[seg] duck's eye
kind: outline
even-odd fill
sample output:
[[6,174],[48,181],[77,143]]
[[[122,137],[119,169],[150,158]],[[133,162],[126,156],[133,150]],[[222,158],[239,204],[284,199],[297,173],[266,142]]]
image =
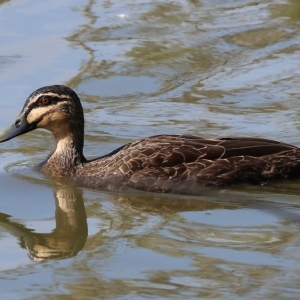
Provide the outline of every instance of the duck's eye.
[[48,97],[44,97],[40,100],[40,104],[43,106],[46,106],[50,104],[51,101],[50,100]]

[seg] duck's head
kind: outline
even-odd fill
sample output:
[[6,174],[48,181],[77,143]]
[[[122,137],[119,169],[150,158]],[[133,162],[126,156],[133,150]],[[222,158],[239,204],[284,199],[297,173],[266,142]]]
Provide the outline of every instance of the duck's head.
[[76,135],[78,139],[83,141],[83,131],[84,123],[83,110],[79,99],[76,93],[71,89],[65,86],[57,85],[43,87],[35,91],[28,97],[20,114],[10,127],[0,131],[0,142],[4,142],[18,136],[38,128],[42,128],[50,130],[56,139],[62,139],[69,135]]

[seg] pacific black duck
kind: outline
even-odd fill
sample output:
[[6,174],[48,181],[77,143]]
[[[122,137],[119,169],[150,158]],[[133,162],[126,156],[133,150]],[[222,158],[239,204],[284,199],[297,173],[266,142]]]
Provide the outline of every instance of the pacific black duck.
[[246,137],[230,138],[208,139],[190,135],[158,135],[145,138],[126,144],[106,155],[89,161],[83,156],[84,132],[84,118],[82,106],[76,93],[68,87],[60,85],[41,87],[29,96],[19,116],[12,125],[0,133],[0,143],[38,128],[48,129],[54,136],[56,147],[46,160],[39,165],[41,171],[52,176],[67,178],[81,186],[97,188],[134,188],[151,192],[159,192],[189,194],[198,193],[200,187],[206,186],[217,187],[241,183],[263,184],[276,179],[292,179],[300,176],[300,149],[292,145],[266,139]]

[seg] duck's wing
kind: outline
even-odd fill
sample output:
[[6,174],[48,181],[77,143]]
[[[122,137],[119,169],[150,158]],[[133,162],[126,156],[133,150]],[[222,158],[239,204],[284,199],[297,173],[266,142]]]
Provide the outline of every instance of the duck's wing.
[[127,145],[121,152],[125,154],[122,159],[122,164],[118,166],[124,173],[130,176],[130,183],[136,188],[150,191],[187,193],[194,186],[200,183],[207,186],[219,186],[241,182],[263,183],[270,179],[285,177],[299,171],[299,166],[296,158],[300,155],[299,149],[294,146],[271,140],[258,138],[247,138],[243,137],[235,138],[205,139],[188,135],[159,135],[140,140]]
[[[106,156],[89,163],[89,168],[83,168],[80,175],[85,175],[84,172],[92,172],[89,181],[95,176],[95,185],[106,185],[110,183],[153,192],[184,193],[199,194],[199,186],[219,186],[242,182],[262,183],[275,178],[280,178],[300,174],[300,151],[297,147],[279,142],[260,138],[232,138],[206,139],[189,135],[157,135],[132,142],[121,147]],[[98,174],[97,170],[102,170]],[[92,185],[92,181],[87,184]]]

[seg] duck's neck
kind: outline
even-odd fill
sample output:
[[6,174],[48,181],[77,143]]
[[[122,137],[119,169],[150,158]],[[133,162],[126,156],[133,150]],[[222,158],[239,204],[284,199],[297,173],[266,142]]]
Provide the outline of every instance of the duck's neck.
[[75,172],[76,168],[80,167],[86,160],[83,154],[83,132],[76,132],[70,133],[69,131],[65,131],[61,129],[62,130],[56,131],[52,131],[54,137],[55,143],[54,151],[50,155],[41,167],[42,171],[52,175],[60,177],[64,177],[70,175]]

